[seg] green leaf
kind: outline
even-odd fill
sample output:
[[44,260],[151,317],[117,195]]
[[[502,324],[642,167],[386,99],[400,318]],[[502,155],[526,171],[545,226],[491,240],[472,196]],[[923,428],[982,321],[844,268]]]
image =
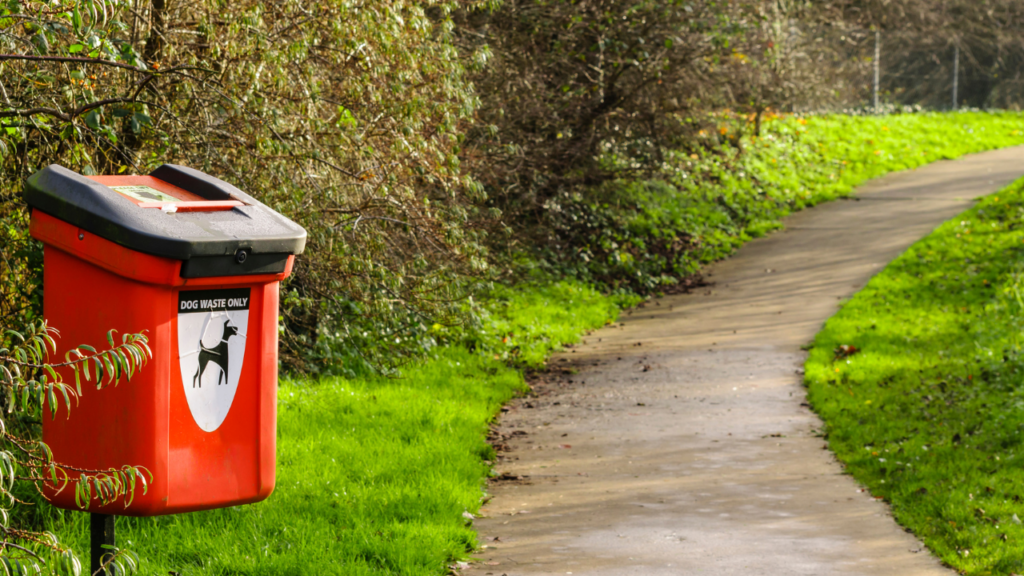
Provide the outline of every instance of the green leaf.
[[137,370],[142,365],[142,361],[141,356],[139,352],[133,344],[129,344],[125,346],[126,353],[130,354],[132,361],[133,365]]
[[56,354],[57,348],[56,343],[54,339],[48,334],[45,333],[41,335],[42,339],[49,344],[51,350]]
[[53,384],[48,384],[46,392],[46,400],[50,410],[51,414],[51,419],[55,419],[56,413],[58,408],[57,399],[56,395],[53,389]]
[[122,364],[125,368],[128,380],[130,381],[134,374],[134,363],[131,356],[130,357],[127,351],[121,350],[118,352],[122,359]]
[[129,475],[129,488],[127,494],[128,498],[126,502],[126,506],[130,506],[134,499],[136,487],[137,475],[133,473]]
[[[85,47],[83,44],[77,43],[68,47],[68,53],[74,54],[82,51]],[[76,14],[78,12],[77,7],[75,10]]]
[[44,452],[45,456],[45,461],[52,464],[53,458],[52,451],[46,443],[40,441],[36,443],[38,448],[39,448]]
[[70,418],[70,414],[71,408],[70,398],[66,386],[62,385],[57,385],[58,388],[62,394],[68,415],[67,418]]
[[87,502],[85,498],[84,499],[87,481],[84,474],[80,474],[79,481],[75,486],[75,502],[77,507],[80,508],[87,509]]
[[[133,469],[142,485],[144,496],[148,491],[148,486],[153,480],[153,476],[151,472],[147,469],[143,467],[134,467]],[[149,474],[149,478],[148,482],[143,472],[144,471]]]
[[40,31],[30,38],[31,42],[35,47],[38,54],[43,55],[47,54],[49,51],[49,44],[44,32]]
[[116,376],[115,368],[113,364],[106,354],[102,354],[104,355],[99,356],[103,363],[104,368],[106,371],[107,382],[108,384],[113,380],[116,384],[115,374]]
[[53,368],[50,364],[45,364],[44,369],[47,374],[52,382],[57,383],[61,380]]
[[88,113],[85,117],[85,122],[88,127],[94,130],[99,130],[100,128],[101,113],[98,109],[94,109]]
[[122,375],[123,371],[120,358],[116,351],[110,351],[105,356],[110,362],[113,366],[114,370],[113,370],[115,385],[118,380],[119,381]]
[[335,124],[340,128],[354,128],[359,124],[350,110],[343,106],[339,105],[338,110],[339,117]]

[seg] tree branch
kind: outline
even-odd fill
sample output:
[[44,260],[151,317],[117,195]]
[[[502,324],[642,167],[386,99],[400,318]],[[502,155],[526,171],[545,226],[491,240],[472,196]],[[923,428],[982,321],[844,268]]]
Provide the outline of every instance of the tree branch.
[[144,73],[157,75],[166,74],[183,70],[197,70],[215,74],[213,70],[191,65],[180,65],[162,70],[141,68],[120,62],[98,58],[67,56],[51,56],[16,54],[0,54],[0,61],[31,61],[93,64],[114,67],[138,73]]
[[64,112],[55,108],[40,107],[28,109],[4,111],[0,111],[0,118],[9,117],[28,117],[38,114],[44,114],[68,121],[86,112],[109,104],[126,103],[135,103],[140,102],[134,97],[129,98],[112,98],[91,102],[80,106],[69,112]]

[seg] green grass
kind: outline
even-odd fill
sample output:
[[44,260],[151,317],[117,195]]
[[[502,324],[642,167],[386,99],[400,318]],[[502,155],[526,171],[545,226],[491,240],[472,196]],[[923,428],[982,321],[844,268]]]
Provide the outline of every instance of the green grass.
[[[639,292],[651,292],[696,272],[707,263],[726,257],[747,241],[781,227],[781,219],[796,210],[847,195],[865,181],[884,174],[966,154],[1024,143],[1024,113],[966,111],[950,113],[925,113],[878,116],[823,115],[804,118],[790,116],[766,121],[760,138],[753,137],[746,118],[725,114],[717,120],[725,135],[713,132],[702,135],[703,147],[670,154],[658,179],[613,182],[575,212],[564,207],[567,226],[582,230],[573,238],[581,244],[566,252],[560,269],[574,276],[612,286],[626,285]],[[558,254],[550,254],[547,259],[556,261]]]
[[[854,477],[891,504],[896,519],[920,537],[944,562],[969,575],[1024,573],[1024,357],[1021,346],[1024,339],[1024,179],[991,196],[920,241],[868,283],[817,335],[805,369],[811,405],[824,418],[829,444]],[[845,358],[838,351],[845,344],[859,351]]]
[[522,285],[516,287],[496,286],[489,299],[479,312],[483,325],[463,342],[467,347],[493,354],[495,359],[510,360],[529,368],[541,368],[552,351],[562,345],[578,342],[583,329],[601,326],[609,319],[615,318],[620,310],[639,303],[643,298],[630,294],[604,296],[589,287],[573,281],[560,281],[552,284]]
[[[418,365],[406,367],[402,378],[296,380],[282,381],[279,396],[278,467],[277,489],[266,502],[227,509],[148,519],[119,518],[117,538],[144,558],[142,574],[347,575],[443,575],[453,560],[467,557],[476,545],[475,533],[463,513],[478,511],[493,451],[485,441],[488,424],[504,402],[526,388],[520,371],[499,359],[518,344],[521,359],[538,366],[554,347],[577,341],[581,333],[615,319],[619,308],[610,298],[572,282],[545,286],[523,286],[514,291],[502,288],[488,305],[476,353],[463,346],[444,347]],[[45,526],[82,553],[88,552],[86,514],[54,511]]]

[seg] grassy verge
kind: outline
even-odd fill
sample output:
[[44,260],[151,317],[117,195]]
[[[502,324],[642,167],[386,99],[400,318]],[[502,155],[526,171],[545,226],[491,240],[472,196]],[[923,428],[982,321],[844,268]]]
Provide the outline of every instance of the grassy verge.
[[805,369],[810,401],[826,423],[829,444],[849,471],[875,495],[891,503],[895,519],[915,532],[946,563],[969,575],[1024,573],[1024,436],[1024,355],[1022,351],[1024,316],[1024,179],[990,197],[921,240],[879,274],[836,315],[817,336]]
[[553,251],[541,260],[576,277],[613,286],[625,286],[642,293],[658,290],[700,270],[704,264],[726,257],[748,240],[780,227],[782,218],[791,212],[848,194],[861,183],[881,175],[971,153],[1024,143],[1024,113],[967,111],[950,113],[927,113],[874,116],[831,115],[802,118],[792,116],[770,119],[764,125],[761,137],[753,137],[747,117],[724,114],[719,119],[720,129],[702,136],[705,147],[670,154],[660,179],[615,182],[574,207],[563,207],[564,243],[576,243],[571,251]]
[[[460,345],[442,348],[418,365],[405,368],[403,378],[292,380],[281,382],[279,400],[278,484],[273,496],[263,503],[227,509],[149,519],[119,518],[119,543],[138,552],[144,560],[142,574],[347,575],[436,575],[445,573],[452,559],[465,558],[476,545],[475,535],[465,514],[478,511],[493,449],[485,442],[488,423],[503,403],[526,387],[520,372],[501,359],[512,351],[528,364],[539,365],[554,347],[577,341],[580,334],[616,318],[617,302],[578,284],[561,283],[500,291],[489,305],[475,353]],[[88,551],[86,514],[54,512],[45,526],[82,553]]]

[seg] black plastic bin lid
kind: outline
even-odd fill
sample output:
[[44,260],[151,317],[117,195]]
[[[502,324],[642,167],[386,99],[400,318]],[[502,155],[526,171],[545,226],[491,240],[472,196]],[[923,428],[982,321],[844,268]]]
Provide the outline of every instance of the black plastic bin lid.
[[184,261],[181,275],[186,278],[283,272],[287,257],[303,253],[307,233],[303,228],[224,181],[187,167],[165,164],[153,171],[150,176],[187,192],[191,197],[231,207],[207,211],[177,211],[146,207],[109,187],[58,165],[51,165],[36,172],[26,181],[25,198],[30,207],[135,251]]

